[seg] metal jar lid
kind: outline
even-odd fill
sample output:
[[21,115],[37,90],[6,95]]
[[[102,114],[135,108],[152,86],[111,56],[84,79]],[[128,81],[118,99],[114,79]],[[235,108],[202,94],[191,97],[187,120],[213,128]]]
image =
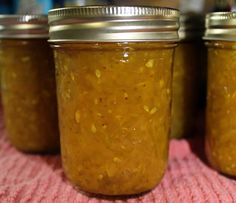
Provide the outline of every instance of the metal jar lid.
[[207,40],[215,40],[232,41],[236,41],[236,12],[213,12],[215,13],[211,13],[206,16],[206,29],[204,39]]
[[199,14],[191,13],[182,13],[180,16],[180,25],[179,34],[180,40],[184,41],[193,40],[197,40],[202,39],[205,29],[205,16]]
[[0,38],[3,39],[13,39],[18,38],[22,39],[35,38],[48,38],[48,20],[47,16],[43,15],[0,15]]
[[50,42],[62,42],[75,41],[94,42],[139,41],[178,41],[179,15],[179,11],[172,9],[155,7],[121,6],[86,6],[84,7],[75,7],[56,9],[49,11],[49,21],[50,29],[49,27]]

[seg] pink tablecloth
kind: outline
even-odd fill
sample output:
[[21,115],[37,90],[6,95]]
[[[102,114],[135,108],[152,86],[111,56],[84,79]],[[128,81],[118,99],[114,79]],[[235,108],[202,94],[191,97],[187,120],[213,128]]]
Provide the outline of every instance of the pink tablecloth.
[[236,181],[225,177],[219,174],[210,168],[199,158],[197,150],[201,152],[202,148],[201,143],[190,142],[185,140],[179,141],[171,140],[169,164],[165,176],[160,184],[152,191],[144,195],[123,200],[108,200],[91,197],[86,196],[72,188],[72,187],[67,181],[63,173],[59,156],[50,156],[28,155],[19,152],[12,147],[6,138],[4,128],[0,126],[0,203],[5,203],[9,202],[14,203],[23,203],[27,202],[32,203],[38,202],[79,203],[88,203],[123,202],[132,203],[130,202],[161,203],[169,202],[173,203],[210,202],[215,203],[220,202],[227,203],[236,202]]

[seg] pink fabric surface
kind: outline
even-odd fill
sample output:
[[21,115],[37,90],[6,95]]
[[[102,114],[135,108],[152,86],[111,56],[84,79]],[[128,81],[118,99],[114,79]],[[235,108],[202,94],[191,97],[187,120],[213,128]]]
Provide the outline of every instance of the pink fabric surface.
[[26,155],[14,149],[9,143],[5,135],[5,131],[2,124],[0,127],[0,203],[27,203],[47,202],[70,203],[103,203],[108,202],[123,203],[121,202],[134,203],[138,202],[141,203],[163,203],[167,202],[174,203],[189,203],[194,202],[199,203],[203,202],[216,203],[220,202],[227,203],[236,202],[236,181],[225,177],[219,174],[210,168],[200,159],[195,150],[202,151],[202,146],[198,143],[190,142],[185,140],[179,141],[175,140],[171,141],[170,148],[170,155],[168,167],[165,175],[161,183],[149,193],[143,195],[122,200],[118,199],[114,200],[109,200],[87,196],[76,190],[68,183],[63,173],[59,156],[52,156]]

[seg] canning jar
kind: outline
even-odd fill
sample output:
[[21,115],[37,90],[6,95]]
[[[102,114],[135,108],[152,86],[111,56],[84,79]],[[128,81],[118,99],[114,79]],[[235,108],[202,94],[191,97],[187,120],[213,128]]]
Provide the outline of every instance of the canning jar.
[[57,113],[56,88],[55,79],[55,70],[53,58],[53,53],[47,41],[48,37],[47,16],[19,15],[6,15],[0,17],[0,49],[1,53],[0,62],[2,70],[2,91],[4,114],[7,132],[7,134],[12,144],[18,149],[27,152],[56,152],[59,148],[59,135]]
[[205,36],[206,44],[208,48],[208,82],[207,95],[206,140],[206,151],[208,159],[211,165],[222,173],[229,175],[236,176],[236,97],[236,52],[236,12],[220,12],[218,13],[207,14],[206,21],[207,28]]
[[178,46],[175,51],[174,57],[173,74],[173,86],[172,109],[172,117],[171,138],[180,138],[188,136],[192,136],[197,130],[197,119],[200,115],[201,111],[203,111],[205,96],[204,92],[205,82],[205,76],[204,72],[205,70],[204,63],[205,51],[204,44],[202,41],[202,37],[204,33],[204,20],[203,16],[196,14],[189,13],[185,13],[180,15],[180,24],[179,35],[181,40]]
[[170,128],[171,76],[173,53],[178,37],[178,11],[166,8],[144,7],[129,7],[102,6],[98,7],[79,7],[53,10],[49,12],[50,38],[54,51],[56,66],[56,74],[59,114],[59,123],[61,138],[62,161],[65,172],[70,181],[80,189],[87,192],[109,195],[125,195],[138,193],[152,189],[161,179],[166,169],[168,150],[168,139]]

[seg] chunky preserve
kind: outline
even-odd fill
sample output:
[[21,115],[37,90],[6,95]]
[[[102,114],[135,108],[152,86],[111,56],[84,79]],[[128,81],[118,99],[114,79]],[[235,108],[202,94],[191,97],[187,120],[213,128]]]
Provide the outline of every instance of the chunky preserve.
[[168,138],[170,122],[171,80],[171,67],[173,51],[173,45],[157,43],[113,43],[111,44],[65,44],[55,48],[55,57],[57,69],[58,98],[63,164],[69,179],[84,190],[98,193],[117,194],[122,193],[126,194],[142,192],[155,186],[163,176],[166,164],[168,149]]
[[208,157],[211,164],[216,168],[222,172],[227,174],[236,176],[236,151],[235,147],[236,143],[236,136],[235,132],[236,124],[236,75],[235,77],[236,65],[235,67],[236,62],[234,59],[236,55],[236,50],[235,48],[236,42],[225,42],[215,41],[208,43],[208,55],[209,59],[208,70],[208,74],[207,113],[207,133],[206,148]]

